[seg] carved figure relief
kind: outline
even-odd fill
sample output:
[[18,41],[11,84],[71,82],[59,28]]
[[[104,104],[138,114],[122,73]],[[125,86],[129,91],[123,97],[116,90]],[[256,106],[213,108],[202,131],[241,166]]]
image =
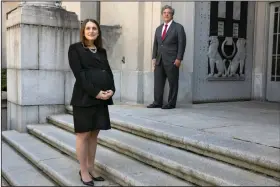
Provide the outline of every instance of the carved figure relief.
[[207,54],[208,60],[208,80],[224,80],[228,79],[233,80],[244,80],[245,75],[246,51],[247,20],[248,5],[248,1],[235,2],[225,1],[227,2],[212,1],[210,9],[210,18],[209,41],[209,45]]
[[[231,61],[230,59],[229,71],[228,75],[232,77],[239,76],[244,77],[244,75],[243,71],[245,62],[246,54],[246,40],[242,38],[239,38],[236,43],[237,48],[237,52],[233,59]],[[237,70],[239,66],[239,74],[237,74]]]
[[[219,53],[218,54],[219,41],[217,36],[211,36],[210,39],[210,44],[209,49],[207,54],[210,62],[210,74],[207,76],[211,77],[213,76],[217,77],[222,76],[226,76],[225,71],[226,73],[225,59],[224,61]],[[214,74],[214,72],[215,64],[218,71],[218,73]]]

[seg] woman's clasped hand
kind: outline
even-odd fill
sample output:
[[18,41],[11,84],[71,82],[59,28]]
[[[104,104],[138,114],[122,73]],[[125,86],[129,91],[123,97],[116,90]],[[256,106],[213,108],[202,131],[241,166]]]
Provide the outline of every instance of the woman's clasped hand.
[[112,96],[114,92],[112,90],[102,91],[102,89],[96,97],[97,99],[106,100],[107,100],[112,97]]

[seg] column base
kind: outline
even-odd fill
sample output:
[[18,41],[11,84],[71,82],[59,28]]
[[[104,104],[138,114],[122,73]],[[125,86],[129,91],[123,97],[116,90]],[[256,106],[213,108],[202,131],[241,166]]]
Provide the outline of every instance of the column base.
[[27,131],[26,126],[29,124],[33,124],[46,123],[46,117],[49,115],[64,113],[65,109],[65,105],[45,105],[25,106],[19,105],[8,101],[7,104],[8,104],[7,119],[7,130],[15,130],[21,132],[25,132]]

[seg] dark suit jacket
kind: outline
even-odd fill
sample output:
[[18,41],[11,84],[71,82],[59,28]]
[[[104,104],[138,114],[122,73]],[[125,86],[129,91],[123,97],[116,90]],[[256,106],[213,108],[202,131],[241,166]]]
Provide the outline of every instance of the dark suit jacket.
[[[79,42],[70,45],[68,53],[69,64],[76,79],[73,90],[71,102],[70,104],[74,106],[79,106],[84,107],[102,104],[106,104],[109,105],[113,104],[112,98],[105,101],[96,98],[101,89],[92,84],[87,75],[87,73],[89,70],[98,68],[107,71],[111,78],[114,80],[113,75],[107,58],[106,50],[102,48],[98,49],[95,55],[86,48],[84,48],[81,42]],[[113,84],[111,90],[115,92],[115,86],[113,80]]]
[[174,62],[176,59],[181,60],[183,60],[186,44],[186,35],[183,27],[181,24],[177,23],[173,20],[165,36],[164,40],[161,39],[163,24],[162,24],[156,29],[154,38],[153,51],[152,58],[157,60],[156,61],[156,66],[157,64],[158,66],[161,61],[165,64],[175,63]]

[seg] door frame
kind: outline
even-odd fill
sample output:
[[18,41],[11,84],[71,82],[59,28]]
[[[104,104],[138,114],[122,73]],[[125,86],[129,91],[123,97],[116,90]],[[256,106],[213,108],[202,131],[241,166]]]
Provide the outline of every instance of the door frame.
[[[277,5],[278,4],[280,8],[280,2],[274,1],[276,2],[269,2],[267,9],[268,10],[267,29],[267,45],[266,58],[265,79],[265,100],[268,101],[268,94],[269,82],[271,78],[271,68],[272,64],[271,62],[272,58],[273,42],[273,38],[274,20],[274,11],[275,5]],[[277,23],[280,24],[280,21]],[[278,31],[279,32],[280,34],[280,31]]]

